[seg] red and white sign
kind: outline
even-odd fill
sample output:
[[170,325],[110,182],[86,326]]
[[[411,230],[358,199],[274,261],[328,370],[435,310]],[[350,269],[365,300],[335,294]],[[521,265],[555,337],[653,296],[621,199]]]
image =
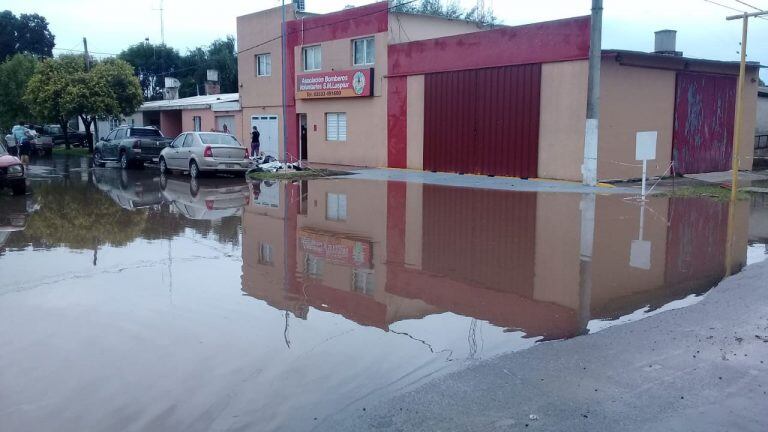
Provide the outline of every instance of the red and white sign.
[[297,99],[333,98],[348,97],[366,97],[372,95],[373,83],[373,69],[363,69],[359,70],[336,71],[297,75]]
[[337,264],[355,267],[362,267],[369,268],[372,263],[372,252],[371,243],[367,241],[342,237],[338,237],[331,235],[302,229],[299,233],[299,243],[302,250],[319,258],[323,258],[329,262]]

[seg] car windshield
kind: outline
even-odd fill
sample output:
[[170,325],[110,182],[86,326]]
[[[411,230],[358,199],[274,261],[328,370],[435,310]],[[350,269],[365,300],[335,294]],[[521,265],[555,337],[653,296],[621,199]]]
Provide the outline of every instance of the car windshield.
[[200,133],[199,136],[203,144],[212,145],[239,146],[240,146],[239,142],[233,136],[225,134],[213,133]]
[[50,133],[53,134],[58,134],[63,133],[61,127],[59,126],[49,126],[48,128]]
[[154,129],[150,128],[137,128],[133,129],[132,128],[130,133],[132,137],[163,137],[159,130]]

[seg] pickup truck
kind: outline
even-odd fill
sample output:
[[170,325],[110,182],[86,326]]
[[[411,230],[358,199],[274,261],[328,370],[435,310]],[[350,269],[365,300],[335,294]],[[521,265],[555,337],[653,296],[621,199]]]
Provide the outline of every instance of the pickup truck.
[[[42,127],[42,135],[51,137],[53,144],[58,145],[65,144],[65,135],[61,126],[57,124],[49,124]],[[84,145],[85,141],[85,133],[70,128],[67,132],[67,136],[71,144],[75,144]]]
[[136,127],[122,126],[113,130],[104,138],[98,141],[94,147],[93,162],[98,167],[104,167],[107,161],[119,162],[122,169],[128,169],[134,167],[141,167],[147,162],[157,162],[161,151],[170,143],[171,139],[165,138],[159,130],[153,127]]

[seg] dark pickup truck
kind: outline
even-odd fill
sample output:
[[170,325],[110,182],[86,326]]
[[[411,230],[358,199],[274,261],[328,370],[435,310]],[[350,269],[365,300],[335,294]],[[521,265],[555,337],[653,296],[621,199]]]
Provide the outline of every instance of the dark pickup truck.
[[109,161],[119,162],[121,168],[126,169],[143,166],[147,162],[157,162],[160,153],[172,140],[165,138],[160,131],[153,127],[130,127],[124,126],[113,130],[95,145],[93,159],[95,166],[102,167]]

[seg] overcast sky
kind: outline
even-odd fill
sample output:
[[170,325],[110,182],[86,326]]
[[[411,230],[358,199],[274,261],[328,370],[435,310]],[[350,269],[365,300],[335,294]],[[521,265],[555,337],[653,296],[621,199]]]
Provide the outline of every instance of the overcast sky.
[[[653,34],[655,30],[670,28],[678,30],[678,47],[685,55],[723,60],[738,60],[741,26],[739,21],[725,21],[725,16],[735,12],[702,0],[605,0],[603,47],[648,51],[653,49]],[[110,0],[0,0],[0,10],[8,9],[18,14],[36,12],[47,18],[56,37],[56,47],[60,49],[82,49],[82,38],[87,36],[90,50],[97,53],[118,53],[130,44],[141,42],[146,36],[153,42],[160,42],[160,27],[159,0],[114,1]],[[163,0],[166,43],[182,51],[195,46],[206,45],[215,39],[235,34],[235,20],[237,16],[280,5],[280,0]],[[486,0],[486,4],[490,4],[504,24],[513,25],[588,14],[591,0]],[[749,59],[768,65],[768,20],[750,19]],[[341,9],[346,5],[370,4],[373,0],[306,0],[307,11],[323,13]],[[734,0],[713,0],[736,9],[746,10],[750,8]],[[768,0],[744,0],[759,8],[768,8]],[[460,0],[465,8],[476,4],[476,0]],[[761,76],[768,82],[768,71],[763,70]]]

